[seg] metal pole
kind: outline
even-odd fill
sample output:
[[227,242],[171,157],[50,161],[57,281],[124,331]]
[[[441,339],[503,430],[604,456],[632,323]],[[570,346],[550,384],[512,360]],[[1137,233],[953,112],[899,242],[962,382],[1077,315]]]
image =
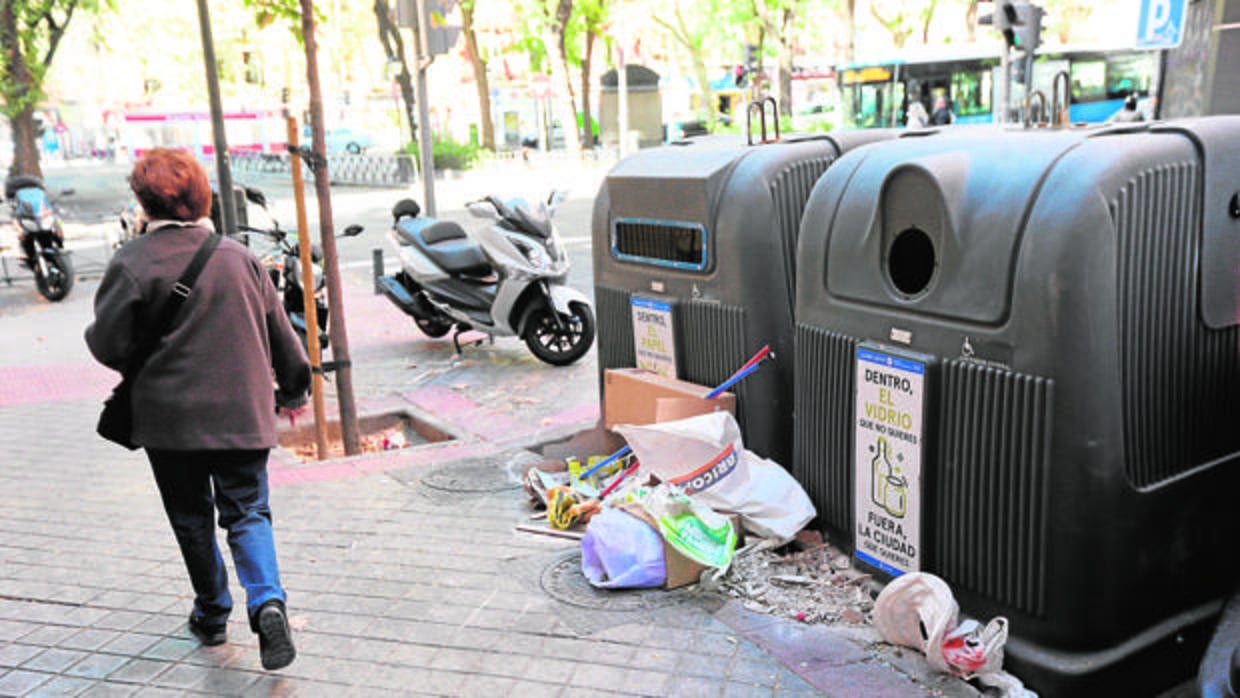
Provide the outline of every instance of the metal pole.
[[1000,102],[1001,112],[995,123],[1003,124],[1007,123],[1010,110],[1011,98],[1011,72],[1010,47],[1005,47],[1001,55],[1001,104]]
[[[290,148],[290,160],[295,198],[299,256],[300,260],[307,342],[310,364],[321,369],[322,362],[312,261],[312,246],[308,228],[301,160],[297,153],[298,139],[297,119],[286,115],[287,137]],[[323,374],[316,370],[312,375],[312,400],[315,422],[315,434],[318,460],[325,460],[328,456],[327,426],[323,390]]]
[[213,42],[208,8],[205,0],[197,0],[198,10],[212,125],[214,150],[219,190],[219,199],[223,230],[217,232],[224,234],[237,233],[232,180],[228,162],[226,137]]
[[427,71],[433,59],[430,53],[428,40],[430,21],[426,0],[416,0],[417,20],[417,71],[418,133],[418,140],[420,149],[424,204],[423,208],[427,215],[432,218],[437,216],[434,189],[433,155],[432,136],[429,119]]
[[315,162],[315,188],[319,211],[319,224],[324,266],[324,273],[330,315],[329,330],[336,376],[337,394],[343,444],[347,456],[360,453],[357,413],[354,399],[346,322],[332,217],[330,179],[327,160],[325,156],[325,137],[323,125],[323,104],[318,71],[313,4],[312,0],[300,0],[310,102],[313,148]]

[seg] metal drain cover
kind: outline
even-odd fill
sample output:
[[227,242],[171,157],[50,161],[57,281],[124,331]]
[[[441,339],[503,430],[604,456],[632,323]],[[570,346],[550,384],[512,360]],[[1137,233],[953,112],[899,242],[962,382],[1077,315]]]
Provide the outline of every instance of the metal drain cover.
[[553,598],[568,605],[598,611],[627,612],[644,611],[682,604],[695,597],[695,587],[684,587],[674,590],[654,589],[598,589],[592,586],[581,570],[582,557],[579,549],[566,552],[553,559],[543,570],[539,582],[542,589]]
[[421,483],[429,488],[445,492],[462,493],[493,493],[521,489],[520,478],[527,464],[539,460],[537,455],[524,451],[459,461],[432,470],[419,478]]

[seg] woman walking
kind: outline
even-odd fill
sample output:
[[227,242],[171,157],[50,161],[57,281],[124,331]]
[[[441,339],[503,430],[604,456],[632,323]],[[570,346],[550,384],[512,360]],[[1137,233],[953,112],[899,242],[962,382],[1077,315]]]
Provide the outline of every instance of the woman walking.
[[[245,590],[250,627],[259,637],[262,666],[270,670],[285,667],[296,657],[278,568],[268,497],[267,462],[270,449],[276,445],[276,409],[303,406],[311,374],[301,343],[289,324],[267,272],[242,244],[215,235],[210,220],[211,190],[205,171],[190,153],[156,147],[136,162],[129,183],[147,218],[144,234],[120,248],[110,262],[95,297],[95,321],[85,330],[87,344],[97,360],[116,371],[133,371],[133,443],[145,448],[170,523],[183,557],[196,596],[188,628],[205,646],[226,642],[226,627],[233,604],[213,525],[215,513],[226,534],[239,580]],[[177,282],[201,248],[214,246],[191,289]],[[183,295],[180,308],[164,325],[159,312],[175,291]],[[143,362],[143,347],[151,347]]]

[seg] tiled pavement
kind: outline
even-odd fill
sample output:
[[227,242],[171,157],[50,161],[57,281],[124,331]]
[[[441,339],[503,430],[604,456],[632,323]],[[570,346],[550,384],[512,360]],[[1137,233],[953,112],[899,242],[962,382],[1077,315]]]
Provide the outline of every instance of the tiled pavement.
[[417,339],[407,321],[370,294],[365,269],[353,269],[347,281],[356,389],[362,411],[398,408],[448,425],[456,439],[400,452],[305,465],[280,449],[271,466],[276,534],[299,656],[285,671],[262,672],[255,639],[239,616],[229,625],[230,642],[217,648],[199,647],[184,626],[191,604],[188,583],[143,456],[105,443],[92,433],[101,400],[116,377],[92,364],[80,339],[96,282],[84,280],[63,305],[41,303],[29,285],[0,286],[0,454],[0,696],[86,695],[509,696],[973,696],[970,686],[933,675],[920,657],[875,645],[873,632],[804,625],[750,613],[737,604],[696,590],[597,593],[580,576],[576,543],[514,531],[530,514],[513,475],[537,456],[529,448],[592,425],[597,416],[596,366],[592,359],[566,369],[544,369],[513,339],[473,348],[455,362],[450,343]]

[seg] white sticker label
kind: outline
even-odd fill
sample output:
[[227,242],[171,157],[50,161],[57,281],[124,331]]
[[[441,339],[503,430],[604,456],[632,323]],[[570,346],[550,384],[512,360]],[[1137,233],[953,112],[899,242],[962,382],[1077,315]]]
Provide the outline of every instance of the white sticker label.
[[895,576],[920,569],[922,501],[921,468],[925,364],[865,348],[858,348],[856,353],[855,500],[856,556],[862,561]]
[[672,378],[676,378],[676,359],[672,310],[671,305],[665,302],[634,296],[631,301],[636,360],[636,366]]

